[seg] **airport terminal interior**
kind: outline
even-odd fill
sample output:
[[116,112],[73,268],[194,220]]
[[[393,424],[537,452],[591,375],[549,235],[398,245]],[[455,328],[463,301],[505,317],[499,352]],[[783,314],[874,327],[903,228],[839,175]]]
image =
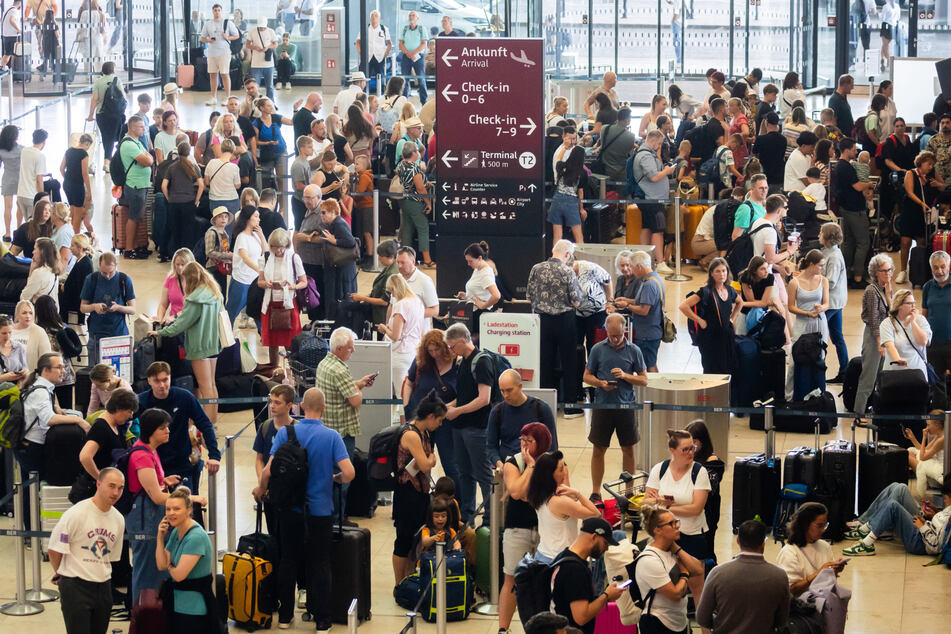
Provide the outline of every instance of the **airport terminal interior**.
[[[727,80],[741,80],[757,67],[762,77],[752,90],[762,98],[766,84],[778,85],[781,100],[787,72],[797,72],[805,117],[818,123],[842,74],[855,78],[847,103],[856,119],[864,115],[883,81],[891,82],[890,101],[907,123],[910,137],[916,139],[940,89],[934,61],[951,56],[949,0],[748,0],[367,0],[357,1],[292,0],[288,3],[223,0],[223,14],[244,36],[263,23],[279,36],[290,34],[294,75],[272,94],[276,112],[290,119],[312,91],[322,96],[318,120],[334,112],[335,97],[361,68],[361,52],[354,44],[374,10],[392,35],[393,49],[380,68],[385,75],[400,71],[397,42],[413,11],[426,35],[443,30],[448,15],[458,37],[541,39],[542,94],[517,89],[508,97],[519,112],[549,113],[557,95],[567,98],[566,118],[578,122],[580,137],[597,123],[585,115],[585,102],[607,74],[616,73],[616,99],[632,113],[630,127],[635,136],[655,94],[667,95],[672,84],[701,100],[708,92],[707,69],[717,69]],[[91,226],[99,251],[109,251],[113,243],[113,184],[103,162],[102,140],[90,115],[90,86],[100,75],[102,62],[111,61],[127,90],[127,116],[136,111],[138,95],[150,95],[149,119],[183,66],[194,67],[194,86],[172,91],[180,129],[204,133],[212,110],[225,111],[223,86],[212,106],[200,33],[215,0],[108,0],[28,0],[25,7],[48,9],[38,22],[29,14],[13,21],[22,26],[22,37],[8,30],[8,11],[21,12],[20,1],[2,0],[4,59],[13,70],[0,76],[0,124],[19,127],[19,144],[29,147],[32,131],[45,128],[50,134],[43,150],[48,172],[61,180],[60,163],[73,135],[86,132],[96,139],[90,152]],[[924,567],[934,556],[911,555],[898,540],[878,542],[876,557],[854,557],[845,567],[838,582],[851,591],[846,633],[922,633],[946,631],[951,618],[951,572],[945,565]],[[216,543],[220,554],[238,536],[253,532],[255,520],[252,411],[221,413],[215,426],[219,447],[233,434],[234,506],[227,505],[226,458],[217,476]],[[708,275],[688,253],[690,237],[685,232],[666,263],[674,266],[677,255],[685,281],[665,280],[664,308],[678,330],[675,341],[661,344],[657,364],[659,376],[702,373],[700,354],[688,332],[688,320],[678,308],[687,295],[704,285]],[[371,619],[360,624],[360,632],[395,634],[407,625],[406,610],[394,602],[391,556],[395,534],[390,505],[380,505],[372,518],[349,518],[371,531]],[[734,462],[764,449],[765,433],[751,429],[749,416],[710,414],[727,445],[713,448],[726,464],[715,550],[720,563],[731,559],[739,550],[730,528]],[[574,488],[587,495],[591,488],[590,409],[578,418],[557,410],[558,441]],[[137,314],[156,315],[169,267],[155,251],[147,257],[127,258],[118,253],[119,269],[134,280]],[[418,269],[435,280],[442,298],[462,290],[469,273],[457,235],[442,243],[437,232],[433,240],[435,267]],[[0,604],[15,599],[17,558],[25,552],[27,589],[32,586],[33,550],[23,549],[20,539],[0,535]],[[0,631],[65,632],[60,603],[47,602],[42,613],[30,616],[0,615]],[[850,358],[862,354],[864,285],[848,289],[841,328]],[[447,624],[457,634],[495,634],[499,618],[472,612],[466,620]],[[234,332],[263,365],[269,358],[258,328],[239,319]],[[602,245],[638,245],[641,241],[622,225],[594,233]],[[812,433],[775,433],[775,455],[815,442]],[[835,439],[866,441],[866,429],[853,430],[842,417],[820,443]],[[657,434],[693,420],[689,412],[653,414]],[[622,471],[622,455],[615,438],[606,455],[606,480],[614,479]],[[434,58],[426,67],[429,100],[436,99],[442,65]],[[376,274],[370,261],[356,273],[358,293],[369,293]],[[394,238],[398,216],[381,214],[378,239]],[[636,468],[646,471],[666,457],[643,450]],[[291,227],[289,179],[279,181],[284,215]],[[884,239],[875,244],[902,271],[901,249],[887,247]],[[534,240],[550,251],[552,224],[544,223]],[[239,52],[230,69],[239,80],[251,71]],[[830,343],[827,377],[843,373]],[[312,631],[298,609],[288,631]],[[767,561],[775,561],[781,546],[770,537],[764,550]],[[43,562],[40,576],[44,588],[52,588],[50,564]],[[842,413],[841,382],[827,386]],[[417,113],[422,105],[415,81],[408,98]],[[442,119],[435,113],[439,132],[466,122]],[[129,621],[112,620],[108,632],[128,632]],[[905,281],[894,288],[909,288],[922,306],[921,288]],[[295,151],[290,124],[282,132],[290,155]],[[377,96],[384,85],[374,77],[364,91]],[[526,279],[511,279],[510,284],[523,299]],[[530,256],[511,253],[498,257],[501,265]],[[459,287],[447,290],[439,275],[461,280]],[[831,545],[836,557],[853,543],[841,540]],[[435,625],[419,620],[417,632],[435,632]],[[674,128],[681,124],[681,112],[668,108]],[[613,279],[618,274],[610,257],[602,263]],[[592,200],[585,206],[615,207],[610,200]],[[17,38],[16,54],[7,56],[7,39]],[[640,413],[641,437],[646,444],[646,414]],[[0,529],[13,528],[13,518],[0,517]],[[232,93],[245,101],[244,86],[232,85]],[[526,272],[540,257],[515,267]],[[495,141],[488,137],[482,150],[493,151]],[[207,496],[208,476],[204,474],[200,492]],[[516,616],[510,632],[524,632]]]

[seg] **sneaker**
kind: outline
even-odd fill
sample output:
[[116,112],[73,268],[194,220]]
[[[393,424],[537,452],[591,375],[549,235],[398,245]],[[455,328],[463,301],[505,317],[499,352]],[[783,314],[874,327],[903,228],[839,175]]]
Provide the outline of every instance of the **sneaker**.
[[291,621],[283,622],[285,621],[280,621],[278,625],[279,630],[280,629],[289,629],[293,620],[293,618]]
[[845,540],[854,541],[858,541],[864,539],[868,535],[869,531],[864,529],[860,526],[846,532],[843,537]]
[[206,100],[205,105],[208,106],[216,106],[217,104],[217,98],[213,97]]
[[602,496],[598,493],[593,493],[589,495],[589,501],[590,501],[595,504],[602,503]]
[[851,530],[857,528],[862,525],[863,522],[862,522],[857,519],[853,520],[851,520],[846,522],[846,527]]
[[874,545],[870,546],[866,546],[864,542],[859,542],[853,546],[842,551],[842,555],[847,557],[870,556],[875,555],[875,549]]
[[148,256],[142,256],[138,251],[126,250],[123,253],[123,258],[133,260],[144,259]]
[[578,418],[583,416],[583,411],[578,408],[565,408],[563,414],[566,419]]
[[103,164],[103,169],[104,173],[108,174],[110,171],[110,166],[111,160],[109,159],[104,159]]
[[328,632],[332,630],[333,624],[328,620],[317,621],[316,628],[316,632]]
[[284,85],[283,89],[285,90],[289,90],[293,87],[292,86],[290,82],[286,82]]
[[659,262],[656,268],[656,272],[660,275],[664,276],[674,274],[676,271],[663,262]]
[[907,273],[904,269],[895,277],[895,284],[904,284],[908,281],[907,277]]
[[276,82],[274,85],[274,89],[277,90],[281,90],[282,88],[282,83],[280,82]]
[[307,593],[306,589],[299,589],[297,593],[297,607],[300,609],[306,609],[306,601]]

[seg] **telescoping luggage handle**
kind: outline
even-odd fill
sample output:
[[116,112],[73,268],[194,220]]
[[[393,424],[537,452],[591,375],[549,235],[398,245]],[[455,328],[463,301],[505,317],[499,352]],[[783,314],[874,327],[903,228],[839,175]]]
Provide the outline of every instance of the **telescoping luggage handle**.
[[775,457],[774,436],[774,426],[773,422],[774,416],[774,397],[763,401],[757,401],[753,403],[753,407],[764,407],[764,428],[766,433],[765,448],[764,452],[767,460],[771,460]]
[[856,427],[866,428],[867,432],[866,442],[873,448],[877,446],[878,442],[878,433],[880,428],[870,420],[863,422],[859,419],[853,419],[851,426],[852,442],[855,446],[855,434]]

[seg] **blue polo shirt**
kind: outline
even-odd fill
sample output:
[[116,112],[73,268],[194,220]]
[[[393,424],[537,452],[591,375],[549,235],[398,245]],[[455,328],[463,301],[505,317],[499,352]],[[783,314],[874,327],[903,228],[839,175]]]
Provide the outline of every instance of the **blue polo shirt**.
[[[627,373],[638,374],[647,368],[640,348],[633,343],[626,341],[624,346],[619,349],[614,349],[606,339],[594,345],[589,356],[586,368],[598,379],[606,381],[616,380],[610,371],[614,368],[619,368]],[[617,380],[618,389],[607,391],[596,387],[594,404],[605,404],[636,403],[636,395],[634,386],[623,380]]]
[[[333,475],[338,462],[349,458],[344,442],[337,431],[325,427],[322,421],[313,419],[302,419],[294,426],[297,439],[308,455],[308,468],[307,499],[309,516],[333,516]],[[287,427],[282,427],[275,436],[270,451],[272,456],[282,444],[287,441]]]
[[642,316],[632,312],[631,317],[635,331],[635,340],[650,341],[660,340],[662,336],[662,321],[663,283],[657,272],[652,272],[642,280],[633,301],[637,305],[646,305],[650,306],[648,313]]
[[925,283],[922,290],[922,307],[928,311],[927,319],[932,330],[932,344],[942,344],[951,342],[951,282],[947,282],[942,288],[933,278]]

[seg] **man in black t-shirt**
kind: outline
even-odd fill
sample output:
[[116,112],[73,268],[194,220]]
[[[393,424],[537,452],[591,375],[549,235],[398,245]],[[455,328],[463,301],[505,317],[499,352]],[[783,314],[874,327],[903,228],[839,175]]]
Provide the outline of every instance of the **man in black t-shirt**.
[[[488,501],[492,477],[486,451],[486,428],[491,407],[492,387],[497,381],[494,360],[473,345],[469,331],[463,324],[452,324],[445,333],[445,341],[451,353],[461,357],[457,380],[455,405],[450,405],[446,417],[452,424],[452,429],[455,460],[459,470],[460,480],[456,485],[463,521],[467,522],[474,516],[476,507],[476,482],[481,490],[483,499]],[[487,525],[490,506],[486,505],[483,520]]]
[[835,184],[844,237],[842,252],[846,266],[852,273],[848,288],[863,288],[866,264],[866,255],[869,248],[869,219],[862,191],[875,185],[870,182],[864,183],[859,181],[857,174],[850,162],[856,158],[858,149],[853,139],[847,137],[840,141],[840,160],[836,163]]
[[277,202],[277,198],[275,190],[271,188],[264,188],[260,193],[258,210],[260,218],[260,226],[265,239],[269,237],[272,231],[277,228],[288,229],[282,216],[274,210]]
[[765,116],[766,126],[766,133],[757,137],[751,150],[759,159],[768,183],[772,185],[782,186],[784,182],[785,152],[787,145],[786,139],[779,130],[779,118],[777,112],[770,112]]
[[556,613],[566,617],[572,626],[580,628],[584,634],[594,634],[596,616],[611,601],[616,601],[624,592],[613,582],[595,598],[592,575],[588,563],[588,558],[599,559],[607,550],[609,545],[618,545],[607,521],[600,517],[585,519],[582,523],[579,535],[570,547],[561,552],[551,564],[558,568],[553,574],[552,599]]

